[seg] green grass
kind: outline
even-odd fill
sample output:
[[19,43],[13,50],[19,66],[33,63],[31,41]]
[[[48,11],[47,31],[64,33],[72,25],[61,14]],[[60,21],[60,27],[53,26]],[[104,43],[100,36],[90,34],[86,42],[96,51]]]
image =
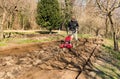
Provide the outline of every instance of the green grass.
[[9,42],[13,40],[13,38],[6,38],[0,41],[0,47],[5,46],[7,46]]
[[43,42],[41,40],[37,40],[25,39],[21,39],[16,42],[18,44],[23,44],[30,43],[34,43]]
[[119,79],[120,78],[120,74],[119,76],[120,72],[119,69],[116,67],[110,64],[107,63],[105,64],[101,66],[101,65],[95,67],[101,72],[97,74],[99,76],[103,79]]
[[[120,52],[116,51],[113,50],[113,47],[107,46],[103,46],[105,51],[111,55],[116,59],[120,61]],[[120,64],[119,63],[119,65],[120,65]]]
[[113,44],[114,46],[113,41],[114,40],[110,39],[104,38],[105,45],[113,48]]
[[[118,51],[114,51],[113,48],[113,40],[111,39],[104,39],[104,45],[102,45],[103,55],[102,54],[103,58],[105,58],[105,60],[103,59],[104,60],[100,60],[102,63],[102,65],[98,63],[96,63],[98,64],[94,66],[99,70],[99,73],[96,74],[100,77],[102,78],[100,79],[120,79],[120,69],[119,71],[120,65],[120,52]],[[119,43],[120,45],[120,42]]]
[[[6,38],[1,41],[0,42],[0,46],[7,46],[9,42],[10,43],[21,44],[25,44],[29,43],[27,44],[32,43],[36,43],[43,42],[56,41],[62,39],[63,39],[67,36],[66,32],[62,34],[57,35],[59,36],[54,36],[48,37],[44,39],[36,40],[38,39],[32,39],[18,38]],[[11,33],[15,35],[18,34],[16,35],[29,34],[39,34],[37,33],[33,32],[35,33],[31,32],[25,32],[27,33],[22,32],[18,33],[20,32],[13,32]],[[88,38],[92,36],[88,34],[86,34],[82,35],[84,34],[78,34],[78,37],[81,38]]]
[[3,42],[0,42],[0,48],[2,46],[6,46],[7,44]]
[[[94,66],[102,73],[97,74],[103,79],[120,79],[120,69],[119,71],[120,65],[120,52],[114,51],[113,48],[110,43],[106,43],[106,44],[102,46],[102,48],[105,54],[106,52],[108,56],[109,57],[104,59],[107,59],[107,60],[104,61],[106,62],[101,61],[104,63],[102,65],[98,65]],[[113,40],[109,40],[107,41],[111,41]],[[107,61],[108,60],[109,60],[109,62]]]
[[78,34],[78,37],[81,38],[87,38],[94,37],[92,35],[88,34]]
[[[42,39],[35,39],[27,38],[29,39],[25,38],[20,38],[19,35],[30,34],[41,34],[39,32],[39,31],[30,32],[32,31],[28,32],[11,32],[12,37],[13,35],[16,36],[16,35],[19,37],[11,38],[6,38],[0,41],[0,46],[6,46],[9,44],[7,43],[12,44],[12,43],[15,44],[22,44],[33,43],[46,42],[51,41],[58,40],[62,37],[58,35],[58,37],[56,36],[47,37]],[[40,31],[40,32],[44,32],[43,33],[47,31]],[[4,33],[9,33],[10,32],[6,32]],[[7,35],[8,34],[6,34],[6,35]],[[64,34],[63,33],[63,35],[64,35]]]

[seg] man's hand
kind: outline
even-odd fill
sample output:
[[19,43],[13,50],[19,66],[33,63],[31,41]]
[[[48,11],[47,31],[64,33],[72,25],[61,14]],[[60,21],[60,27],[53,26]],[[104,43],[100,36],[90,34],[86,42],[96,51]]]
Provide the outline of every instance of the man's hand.
[[76,30],[79,34],[79,28],[78,28]]

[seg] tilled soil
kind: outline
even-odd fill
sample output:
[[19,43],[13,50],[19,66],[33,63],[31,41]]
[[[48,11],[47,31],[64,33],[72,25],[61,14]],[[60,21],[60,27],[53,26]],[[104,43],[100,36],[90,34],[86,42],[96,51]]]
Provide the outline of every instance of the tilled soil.
[[[9,49],[1,49],[0,52],[0,79],[93,79],[91,78],[87,78],[88,72],[87,74],[83,71],[86,71],[86,69],[91,69],[92,67],[92,63],[94,63],[97,56],[99,56],[100,52],[101,52],[100,47],[102,43],[103,40],[102,39],[98,39],[92,38],[87,39],[83,38],[85,39],[80,39],[77,42],[73,41],[73,47],[72,49],[68,49],[64,48],[64,49],[59,48],[60,42],[58,41],[49,42],[45,43],[40,43],[25,45],[18,46],[7,48]],[[97,75],[96,78],[94,79],[97,79]]]

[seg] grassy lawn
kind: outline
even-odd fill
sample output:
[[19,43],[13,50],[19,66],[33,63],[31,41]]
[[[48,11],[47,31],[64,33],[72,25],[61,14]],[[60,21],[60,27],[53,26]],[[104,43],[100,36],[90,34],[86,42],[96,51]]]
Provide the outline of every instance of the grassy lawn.
[[7,44],[3,42],[0,42],[0,46],[6,46]]
[[[103,54],[100,61],[102,62],[102,64],[96,63],[98,64],[94,66],[99,70],[99,71],[98,75],[103,79],[120,79],[120,52],[114,51],[113,48],[113,40],[109,39],[104,39],[105,44],[102,46],[103,52]],[[119,43],[120,45],[120,42]]]
[[48,37],[40,39],[36,39],[24,38],[5,38],[4,40],[0,41],[0,46],[7,46],[9,44],[24,44],[37,43],[46,42],[53,41],[57,41],[55,40],[62,38],[58,36],[59,37],[53,37],[55,36],[51,37]]
[[[21,31],[21,30],[17,32],[16,30],[14,31],[15,30],[11,31],[5,31],[6,34],[11,32],[11,35],[15,35],[19,37],[17,37],[11,38],[13,37],[9,38],[6,38],[1,41],[0,42],[0,46],[7,46],[9,44],[22,44],[37,43],[46,42],[60,40],[60,39],[64,39],[67,35],[66,31],[61,31],[60,33],[56,31],[52,32],[55,33],[56,33],[57,36],[51,35],[53,36],[48,37],[46,36],[46,38],[42,39],[38,39],[24,38],[22,36],[22,38],[18,36],[27,35],[27,34],[31,35],[29,34],[34,35],[32,34],[37,35],[43,34],[44,37],[44,33],[46,35],[47,34],[49,36],[49,32],[47,31],[38,31],[40,30],[32,31]],[[78,37],[81,38],[86,38],[93,37],[91,35],[87,34],[78,34]]]
[[112,50],[108,52],[109,54],[107,55],[111,55],[106,59],[105,57],[106,60],[102,61],[102,65],[99,65],[99,63],[94,67],[98,68],[96,69],[99,70],[99,71],[98,75],[103,79],[120,79],[120,52],[113,52],[113,50]]
[[88,34],[78,34],[78,37],[81,38],[87,38],[94,37],[92,35]]
[[[46,42],[59,40],[63,38],[67,35],[65,32],[61,32],[61,34],[59,34],[57,32],[53,32],[53,33],[57,33],[57,34],[53,34],[49,35],[48,33],[50,32],[44,31],[32,31],[26,32],[28,31],[23,32],[25,31],[21,32],[23,31],[18,32],[14,32],[14,30],[11,35],[15,37],[7,38],[6,38],[0,41],[0,47],[9,45],[10,44],[24,44],[37,43]],[[31,36],[31,37],[20,37],[24,35],[28,35]],[[31,38],[33,37],[31,35],[39,35],[34,37],[36,38]],[[9,33],[9,31],[4,32],[7,33]],[[42,36],[41,34],[42,32]]]

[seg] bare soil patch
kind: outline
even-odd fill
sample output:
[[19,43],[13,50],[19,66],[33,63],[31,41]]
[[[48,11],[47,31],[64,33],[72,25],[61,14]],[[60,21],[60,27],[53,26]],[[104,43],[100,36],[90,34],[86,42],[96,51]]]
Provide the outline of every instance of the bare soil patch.
[[[1,79],[37,79],[73,79],[89,79],[86,77],[88,77],[89,73],[85,73],[83,72],[88,72],[88,70],[92,68],[92,63],[94,63],[95,57],[99,55],[101,51],[100,52],[101,39],[96,39],[90,38],[92,39],[79,39],[79,41],[77,42],[73,41],[74,46],[71,50],[65,49],[60,49],[59,47],[60,43],[61,42],[57,41],[42,43],[38,43],[21,45],[13,46],[6,49],[6,48],[0,50],[0,72],[1,75],[0,76]],[[92,75],[94,76],[88,78],[91,79],[93,79],[93,77],[98,77],[95,75],[96,76]],[[91,53],[95,53],[91,56],[90,58]],[[77,74],[80,72],[81,72],[79,75]],[[95,50],[95,51],[92,50],[96,49]],[[88,60],[89,59],[91,60]]]

